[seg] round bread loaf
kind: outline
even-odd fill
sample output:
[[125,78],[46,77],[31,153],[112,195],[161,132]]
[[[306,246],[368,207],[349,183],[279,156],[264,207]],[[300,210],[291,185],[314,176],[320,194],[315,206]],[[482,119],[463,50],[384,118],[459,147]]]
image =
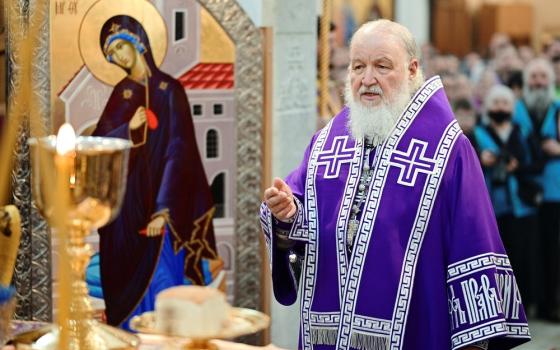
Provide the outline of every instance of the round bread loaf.
[[215,336],[220,332],[229,316],[230,308],[223,293],[216,289],[212,288],[197,286],[177,286],[165,290],[159,293],[156,298],[155,309],[156,329],[164,333],[169,334],[194,338],[201,338]]

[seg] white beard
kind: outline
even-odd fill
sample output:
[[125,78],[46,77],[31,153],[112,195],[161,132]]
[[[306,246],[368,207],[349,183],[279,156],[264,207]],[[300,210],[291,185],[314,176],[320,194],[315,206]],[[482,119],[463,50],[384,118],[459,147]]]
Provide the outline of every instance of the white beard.
[[553,94],[553,90],[545,88],[542,88],[531,90],[527,87],[524,92],[524,98],[529,109],[547,109],[549,105],[553,100],[554,96]]
[[[390,101],[382,94],[380,95],[381,99],[381,104],[376,106],[369,106],[355,100],[351,88],[350,80],[348,79],[346,83],[345,94],[346,105],[349,107],[350,115],[347,126],[354,138],[357,139],[366,138],[375,146],[382,144],[390,134],[405,108],[409,102],[412,95],[411,90],[411,85],[404,81],[394,101]],[[376,88],[380,91],[378,85]]]

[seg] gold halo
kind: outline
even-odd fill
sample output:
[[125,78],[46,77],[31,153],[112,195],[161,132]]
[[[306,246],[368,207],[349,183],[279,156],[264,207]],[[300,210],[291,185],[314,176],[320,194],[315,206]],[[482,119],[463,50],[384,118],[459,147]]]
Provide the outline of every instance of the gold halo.
[[99,80],[112,86],[115,85],[126,76],[125,70],[107,61],[100,46],[99,39],[102,27],[107,20],[116,15],[126,15],[131,17],[141,23],[148,36],[155,64],[159,67],[164,60],[167,49],[167,29],[164,20],[156,8],[147,0],[128,0],[124,1],[106,0],[98,0],[87,11],[80,25],[78,43],[81,57],[84,63],[92,74]]

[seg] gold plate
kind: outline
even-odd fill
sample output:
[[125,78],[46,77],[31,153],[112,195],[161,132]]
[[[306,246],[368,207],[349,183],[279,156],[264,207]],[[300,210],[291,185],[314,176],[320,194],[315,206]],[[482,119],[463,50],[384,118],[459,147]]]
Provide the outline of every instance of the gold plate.
[[[263,313],[255,310],[243,308],[231,308],[230,315],[225,325],[219,333],[206,337],[196,338],[196,340],[211,339],[230,339],[249,334],[255,333],[268,327],[270,323],[270,317]],[[167,334],[155,328],[155,312],[147,312],[143,314],[133,317],[130,322],[130,328],[135,331],[142,333],[162,335],[174,337],[180,337],[182,336],[171,334]],[[190,338],[194,340],[195,338]]]
[[[54,324],[42,322],[26,321],[13,321],[12,325],[14,338],[10,341],[16,345],[27,345],[36,350],[46,350],[59,349],[59,327]],[[121,329],[117,328],[95,321],[91,321],[92,333],[94,337],[98,337],[103,340],[102,347],[95,348],[95,350],[130,350],[137,349],[140,344],[140,339],[137,335],[129,333]],[[72,344],[68,348],[76,348],[77,344]]]

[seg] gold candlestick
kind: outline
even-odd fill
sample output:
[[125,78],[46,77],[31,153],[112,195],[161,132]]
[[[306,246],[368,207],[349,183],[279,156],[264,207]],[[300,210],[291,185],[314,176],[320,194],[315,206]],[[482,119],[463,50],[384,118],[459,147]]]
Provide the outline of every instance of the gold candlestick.
[[[139,342],[138,338],[121,330],[98,323],[92,317],[92,309],[85,280],[85,273],[92,251],[89,245],[85,243],[85,238],[91,231],[108,223],[115,217],[120,209],[125,189],[128,164],[128,155],[131,145],[130,141],[113,138],[89,137],[76,137],[75,146],[57,152],[57,137],[51,136],[37,139],[30,139],[32,166],[32,190],[34,199],[38,208],[50,225],[57,228],[64,246],[62,254],[67,254],[67,261],[61,261],[61,283],[71,284],[70,288],[61,286],[61,297],[71,300],[60,300],[61,306],[70,305],[67,313],[63,311],[60,320],[61,333],[55,336],[51,334],[44,342],[43,348],[96,349],[135,348]],[[53,192],[53,183],[58,185]]]

